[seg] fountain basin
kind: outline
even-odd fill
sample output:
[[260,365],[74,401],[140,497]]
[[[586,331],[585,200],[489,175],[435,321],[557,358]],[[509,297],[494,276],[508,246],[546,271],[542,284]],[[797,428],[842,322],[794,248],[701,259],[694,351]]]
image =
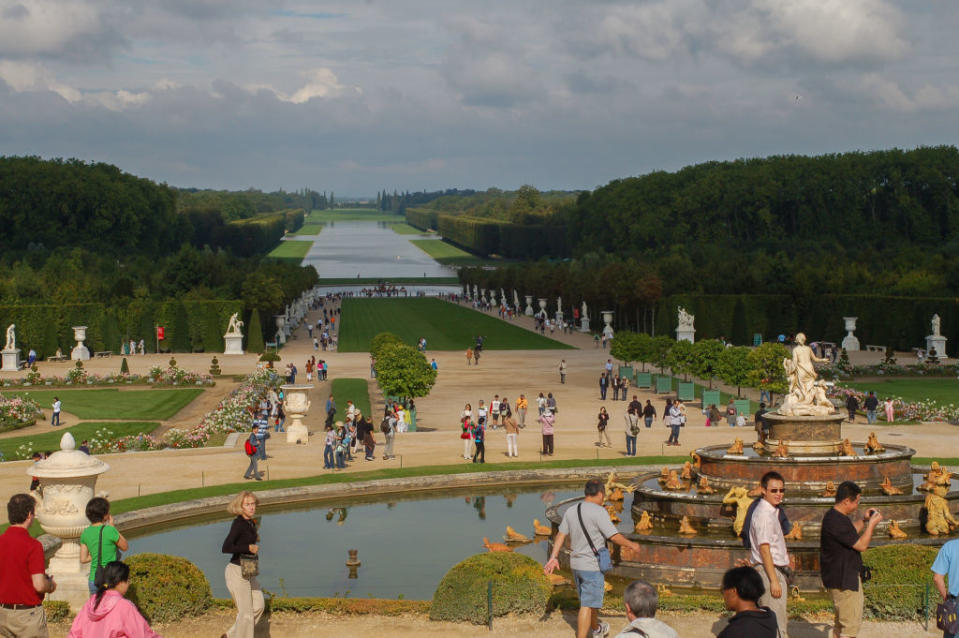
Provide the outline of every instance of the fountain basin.
[[837,414],[822,416],[786,416],[773,412],[766,412],[763,417],[770,426],[766,447],[767,451],[773,451],[781,440],[785,442],[792,452],[799,454],[836,454],[840,451],[842,439],[841,426],[844,418],[842,414]]

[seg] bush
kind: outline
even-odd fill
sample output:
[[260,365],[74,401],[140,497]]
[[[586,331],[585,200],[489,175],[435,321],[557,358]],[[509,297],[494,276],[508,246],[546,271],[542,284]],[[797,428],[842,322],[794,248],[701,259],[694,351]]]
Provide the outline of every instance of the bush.
[[126,561],[131,571],[130,586],[127,597],[137,605],[144,616],[151,623],[176,621],[188,616],[196,616],[201,614],[211,605],[212,597],[210,585],[202,571],[187,559],[163,554],[146,553],[132,556]]
[[521,554],[496,552],[475,555],[457,564],[445,575],[434,594],[430,614],[430,619],[479,624],[487,623],[487,583],[492,581],[493,616],[500,616],[512,613],[530,613],[540,615],[544,614],[551,592],[551,587],[538,562]]
[[404,343],[398,335],[390,332],[384,332],[376,335],[371,339],[369,349],[372,356],[379,359],[384,348],[391,345],[396,345]]
[[125,356],[122,360],[120,368],[120,374],[124,374],[125,375],[130,373],[128,362],[126,357]]
[[218,358],[214,356],[212,359],[210,368],[209,372],[211,376],[219,376],[221,373],[221,369],[219,365]]
[[867,616],[889,620],[910,620],[918,618],[923,614],[925,587],[927,582],[931,588],[932,575],[930,568],[937,554],[938,548],[934,547],[906,544],[892,544],[869,549],[863,554],[863,562],[872,568],[872,580],[864,586],[865,601],[864,605]]
[[269,352],[265,352],[260,356],[259,361],[266,362],[277,362],[281,360],[281,357],[275,352],[267,351]]
[[45,612],[47,623],[58,623],[68,621],[71,617],[71,611],[69,602],[61,600],[44,600],[43,605]]

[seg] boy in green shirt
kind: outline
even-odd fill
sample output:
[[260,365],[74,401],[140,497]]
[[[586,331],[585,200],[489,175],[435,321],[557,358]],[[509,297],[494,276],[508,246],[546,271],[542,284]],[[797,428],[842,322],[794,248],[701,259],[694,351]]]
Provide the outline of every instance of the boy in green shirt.
[[[109,511],[110,505],[106,498],[96,497],[89,501],[86,507],[85,513],[91,525],[84,530],[80,537],[80,558],[82,563],[90,562],[91,566],[88,585],[91,595],[96,593],[97,588],[95,580],[97,568],[104,567],[109,563],[120,559],[119,551],[125,551],[129,548],[127,541],[119,532],[113,524],[113,518]],[[99,553],[102,544],[102,557]]]

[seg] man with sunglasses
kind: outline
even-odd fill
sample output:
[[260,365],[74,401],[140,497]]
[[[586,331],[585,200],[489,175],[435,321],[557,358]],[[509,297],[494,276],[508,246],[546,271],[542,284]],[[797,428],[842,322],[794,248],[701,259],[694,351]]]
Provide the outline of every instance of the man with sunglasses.
[[751,563],[762,579],[765,591],[758,601],[760,607],[767,607],[775,614],[782,638],[787,638],[787,575],[790,571],[789,560],[783,530],[780,521],[779,510],[785,494],[784,479],[778,472],[771,471],[764,474],[761,479],[762,497],[754,509],[749,529],[750,555]]

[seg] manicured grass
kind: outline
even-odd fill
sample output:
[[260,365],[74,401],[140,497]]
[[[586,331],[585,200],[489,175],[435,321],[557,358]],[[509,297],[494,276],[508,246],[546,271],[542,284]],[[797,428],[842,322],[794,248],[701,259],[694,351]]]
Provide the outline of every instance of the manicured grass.
[[331,210],[313,211],[307,217],[305,223],[310,224],[321,222],[352,221],[374,221],[401,222],[405,221],[405,217],[397,214],[387,213],[373,209],[335,209]]
[[328,286],[377,285],[384,282],[397,285],[409,284],[422,285],[458,285],[459,281],[457,277],[403,277],[388,279],[382,277],[364,278],[322,278],[318,279],[317,285]]
[[508,260],[492,260],[474,255],[442,240],[430,239],[414,239],[409,241],[438,262],[445,265],[464,266],[503,265]]
[[61,427],[53,431],[32,435],[0,439],[0,450],[7,459],[11,459],[13,454],[21,445],[28,444],[32,451],[40,451],[59,450],[61,438],[66,431],[71,432],[78,446],[82,441],[93,438],[96,431],[105,428],[113,432],[116,438],[143,433],[151,433],[159,427],[159,423],[155,422],[86,422],[70,427]]
[[433,298],[365,299],[348,298],[344,299],[338,349],[342,352],[367,352],[371,338],[382,332],[394,332],[410,345],[415,345],[421,336],[427,338],[427,350],[458,351],[474,345],[476,335],[484,335],[484,350],[551,349],[573,349],[572,347],[471,309]]
[[288,240],[282,242],[267,255],[268,258],[287,259],[303,259],[312,246],[313,242],[309,241]]
[[930,400],[942,404],[956,403],[959,398],[959,380],[952,378],[898,378],[896,379],[884,379],[866,382],[862,381],[851,381],[845,384],[852,388],[865,392],[874,391],[881,402],[887,397],[898,397],[910,402],[914,402]]
[[325,225],[322,223],[305,223],[302,227],[293,233],[290,234],[296,236],[309,235],[316,235],[320,233]]
[[424,235],[428,234],[427,232],[414,227],[404,222],[390,224],[391,229],[398,234],[409,235]]
[[49,409],[57,395],[62,401],[62,409],[82,419],[169,419],[205,391],[199,388],[181,389],[159,389],[122,391],[112,389],[48,390],[15,393],[20,396],[27,396],[39,402],[42,407]]
[[372,412],[368,390],[368,385],[366,379],[352,378],[340,378],[332,380],[332,387],[331,391],[337,403],[338,414],[345,417],[346,411],[346,401],[351,400],[364,416],[372,416]]

